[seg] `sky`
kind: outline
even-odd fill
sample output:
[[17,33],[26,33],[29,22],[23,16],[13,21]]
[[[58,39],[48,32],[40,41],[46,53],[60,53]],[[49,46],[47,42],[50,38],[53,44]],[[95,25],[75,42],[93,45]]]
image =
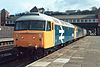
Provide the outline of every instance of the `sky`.
[[44,8],[46,9],[44,10],[56,11],[65,12],[67,10],[79,10],[80,9],[81,10],[92,9],[90,8],[94,6],[98,8],[100,7],[100,0],[0,0],[0,10],[4,8],[9,12],[11,13],[9,14],[15,14],[28,11],[35,6],[37,6],[39,8],[43,7]]

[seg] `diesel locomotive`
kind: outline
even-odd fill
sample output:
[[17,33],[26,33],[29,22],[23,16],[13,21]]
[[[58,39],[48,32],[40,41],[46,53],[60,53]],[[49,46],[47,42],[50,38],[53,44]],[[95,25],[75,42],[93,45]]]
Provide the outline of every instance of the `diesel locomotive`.
[[50,16],[48,16],[44,14],[42,14],[38,12],[32,12],[34,13],[30,13],[26,15],[22,16],[16,20],[14,32],[14,37],[13,35],[14,41],[14,47],[18,49],[18,50],[21,49],[21,50],[24,49],[23,51],[24,51],[29,48],[29,49],[32,48],[33,52],[38,51],[38,49],[47,50],[61,45],[67,42],[69,42],[77,39],[81,37],[86,36],[87,32],[86,33],[86,29],[81,28],[72,24],[58,19]]

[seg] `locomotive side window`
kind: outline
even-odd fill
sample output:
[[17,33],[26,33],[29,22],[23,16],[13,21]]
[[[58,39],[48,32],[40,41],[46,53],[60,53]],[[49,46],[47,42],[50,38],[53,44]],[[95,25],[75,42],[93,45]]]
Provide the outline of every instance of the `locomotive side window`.
[[47,24],[47,29],[45,30],[50,31],[51,29],[51,22],[48,21]]
[[53,22],[52,24],[52,31],[54,29]]

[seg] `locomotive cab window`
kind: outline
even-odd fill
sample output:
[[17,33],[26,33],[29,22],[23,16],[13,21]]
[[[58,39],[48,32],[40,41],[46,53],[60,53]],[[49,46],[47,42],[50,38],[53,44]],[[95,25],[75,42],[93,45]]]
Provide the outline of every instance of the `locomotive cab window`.
[[52,24],[52,31],[54,29],[53,22]]
[[37,21],[35,22],[31,22],[30,25],[30,29],[33,30],[40,30],[44,31],[45,29],[45,21]]
[[[44,31],[45,29],[45,23],[47,22],[43,21],[20,21],[16,22],[15,26],[15,30],[40,30]],[[48,28],[49,28],[49,27],[48,26]]]
[[[49,21],[45,22],[47,21],[17,21],[15,25],[15,30],[36,30],[47,31],[51,31],[51,25],[53,27],[51,22]],[[53,29],[53,28],[52,27],[52,29]]]
[[46,31],[51,31],[51,23],[52,22],[48,21],[46,27]]

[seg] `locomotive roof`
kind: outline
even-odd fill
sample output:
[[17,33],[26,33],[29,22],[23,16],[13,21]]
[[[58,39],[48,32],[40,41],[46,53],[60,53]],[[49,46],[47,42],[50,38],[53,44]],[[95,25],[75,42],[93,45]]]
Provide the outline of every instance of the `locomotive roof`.
[[17,19],[16,21],[20,21],[31,20],[37,20],[46,21],[44,20],[52,21],[52,19],[50,17],[40,13],[34,12],[35,13],[27,14]]
[[36,20],[47,21],[51,21],[55,23],[53,24],[60,25],[74,28],[74,25],[71,24],[67,22],[65,22],[61,20],[57,19],[53,17],[47,16],[47,15],[36,12],[33,13],[29,14],[28,14],[21,17],[16,20],[17,21],[25,21],[29,20],[27,21],[32,20]]

